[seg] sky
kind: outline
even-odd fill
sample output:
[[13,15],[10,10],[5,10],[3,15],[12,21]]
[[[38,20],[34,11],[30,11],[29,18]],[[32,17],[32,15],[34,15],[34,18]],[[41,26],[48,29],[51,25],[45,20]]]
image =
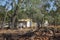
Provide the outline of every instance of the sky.
[[4,0],[0,0],[0,5],[3,5],[3,7],[6,3],[5,4],[6,0],[2,1]]
[[51,10],[57,11],[55,10],[57,10],[57,6],[53,4],[55,4],[55,1],[50,2],[52,1],[48,1],[48,2],[50,5],[51,6],[46,8],[46,10],[48,10],[49,13]]
[[[47,7],[46,10],[48,10],[49,13],[52,9],[53,10],[56,11],[57,7],[54,5],[55,1],[49,1],[47,2],[50,6],[51,7]],[[4,6],[6,3],[6,1],[10,3],[13,1],[7,0],[0,0],[0,5]],[[11,10],[12,8],[10,4],[7,4],[9,5],[5,7],[9,9],[7,10]],[[17,0],[15,0],[16,2],[17,4]]]
[[[4,0],[0,0],[0,5],[4,6],[6,3],[6,1],[8,2],[7,6],[5,7],[9,9],[7,10],[11,10],[12,8],[12,6],[10,5],[12,1],[11,0]],[[15,0],[17,4],[17,2],[19,1]]]

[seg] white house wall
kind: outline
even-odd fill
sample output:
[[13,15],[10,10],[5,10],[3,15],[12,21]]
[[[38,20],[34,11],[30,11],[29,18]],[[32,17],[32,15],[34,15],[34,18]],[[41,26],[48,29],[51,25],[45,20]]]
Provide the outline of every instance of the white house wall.
[[31,22],[29,21],[27,21],[27,27],[31,27]]

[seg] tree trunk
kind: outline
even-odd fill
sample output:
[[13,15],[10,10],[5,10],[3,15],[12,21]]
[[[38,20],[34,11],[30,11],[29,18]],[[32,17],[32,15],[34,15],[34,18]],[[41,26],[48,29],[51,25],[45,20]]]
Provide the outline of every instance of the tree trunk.
[[2,30],[4,28],[4,24],[3,20],[4,22],[4,17],[2,17],[2,21],[1,26]]
[[38,20],[37,25],[39,31],[40,28],[40,24]]
[[17,12],[19,8],[20,7],[18,7],[21,0],[18,0],[17,6],[15,2],[14,6],[15,4],[15,8],[13,9],[14,11],[13,15],[10,17],[11,24],[10,28],[14,28],[15,27],[16,29],[17,23],[16,24],[17,19],[16,21],[17,17]]
[[17,17],[18,5],[17,5],[11,18],[11,28],[15,28],[17,23],[16,22]]

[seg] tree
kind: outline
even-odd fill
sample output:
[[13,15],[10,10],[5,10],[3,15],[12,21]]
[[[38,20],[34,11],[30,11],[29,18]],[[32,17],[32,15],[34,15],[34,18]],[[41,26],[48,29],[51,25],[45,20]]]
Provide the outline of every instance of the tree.
[[[41,0],[18,0],[16,4],[16,1],[14,0],[10,0],[11,2],[10,4],[8,0],[5,6],[9,5],[7,6],[11,5],[12,9],[7,12],[7,16],[5,15],[6,16],[5,19],[6,21],[6,18],[9,19],[10,22],[8,23],[11,23],[11,28],[14,27],[12,28],[16,27],[16,23],[18,22],[15,22],[19,20],[18,19],[26,18],[30,18],[34,20],[32,21],[39,22],[41,21],[42,23],[42,19],[45,17],[46,20],[47,18],[49,21],[50,16],[51,18],[50,14],[46,14],[49,12],[46,11],[46,7],[48,6],[44,6],[48,3],[47,1],[49,0],[44,1],[44,0],[39,1]],[[9,9],[8,6],[7,9]],[[43,4],[43,2],[44,2],[44,3]],[[43,9],[43,7],[44,7],[44,8]],[[42,11],[41,12],[41,10],[42,10]],[[48,18],[47,17],[48,15]],[[38,20],[37,21],[37,19],[38,19]]]
[[[46,20],[46,19],[50,21],[50,19],[49,18],[51,17],[51,20],[53,20],[53,22],[51,21],[52,23],[54,23],[54,25],[56,25],[55,23],[56,23],[56,20],[57,20],[57,5],[56,5],[56,2],[53,0],[48,1],[47,4],[43,5],[43,7],[42,10],[41,10],[44,15],[45,18],[44,18]],[[52,4],[49,3],[52,3]],[[52,5],[52,4],[54,4]]]
[[5,8],[2,6],[0,6],[0,27],[3,27],[3,23],[5,14],[6,12],[5,13]]

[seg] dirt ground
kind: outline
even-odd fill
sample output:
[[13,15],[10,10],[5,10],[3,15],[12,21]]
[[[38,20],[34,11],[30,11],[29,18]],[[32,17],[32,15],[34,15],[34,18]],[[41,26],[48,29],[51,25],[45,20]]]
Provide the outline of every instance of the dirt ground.
[[[7,31],[6,29],[2,29],[0,30],[0,40],[5,40],[6,39],[6,40],[60,40],[60,33],[58,34],[58,33],[55,33],[55,37],[54,36],[47,36],[46,34],[47,34],[47,32],[45,34],[44,31],[41,31],[41,30],[40,31],[38,30],[38,31],[34,32],[37,29],[33,27],[33,28],[23,28],[23,29],[16,29],[16,30],[14,29],[14,30],[8,29]],[[51,26],[52,28],[60,28],[60,26],[55,26],[55,27],[54,26]],[[3,36],[1,34],[5,34]],[[49,29],[50,27],[48,27]],[[42,29],[43,30],[43,29]],[[28,33],[27,33],[28,32]],[[30,32],[31,32],[31,33]],[[26,34],[25,34],[26,33]],[[8,34],[8,35],[7,34]],[[19,35],[20,34],[20,35]],[[23,34],[24,34],[24,35]],[[5,36],[4,36],[5,35]],[[10,35],[10,36],[9,35]],[[22,36],[21,36],[22,35]]]

